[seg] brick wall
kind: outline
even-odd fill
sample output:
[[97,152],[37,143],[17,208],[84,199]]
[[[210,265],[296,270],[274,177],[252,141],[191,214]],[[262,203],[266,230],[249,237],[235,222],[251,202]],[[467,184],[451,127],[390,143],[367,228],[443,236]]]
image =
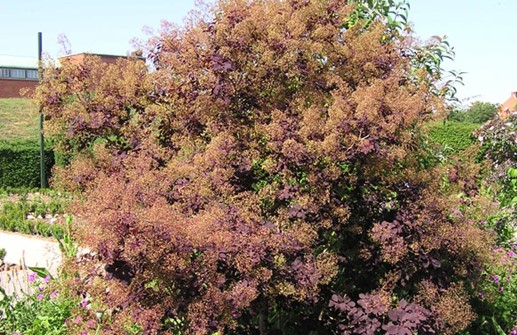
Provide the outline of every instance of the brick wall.
[[34,89],[38,85],[38,81],[23,80],[7,79],[0,79],[0,98],[16,98],[20,97],[20,90],[24,88]]
[[59,60],[62,62],[69,62],[76,65],[84,63],[84,60],[87,55],[91,55],[94,56],[99,57],[102,62],[110,64],[115,64],[119,58],[128,58],[124,56],[107,55],[97,54],[79,53],[81,54],[77,54],[60,57]]

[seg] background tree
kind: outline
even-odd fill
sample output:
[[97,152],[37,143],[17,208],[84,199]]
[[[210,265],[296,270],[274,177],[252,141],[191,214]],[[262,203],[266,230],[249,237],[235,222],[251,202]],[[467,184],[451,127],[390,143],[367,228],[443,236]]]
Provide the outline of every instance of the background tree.
[[486,102],[477,101],[473,103],[466,109],[457,109],[452,111],[448,116],[448,120],[453,121],[474,123],[477,124],[481,124],[493,119],[497,115],[499,107],[497,104]]

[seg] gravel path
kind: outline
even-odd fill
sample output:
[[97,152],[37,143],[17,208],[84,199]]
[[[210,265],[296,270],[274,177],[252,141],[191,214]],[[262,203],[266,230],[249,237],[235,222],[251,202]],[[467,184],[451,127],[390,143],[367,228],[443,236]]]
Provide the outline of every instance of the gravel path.
[[6,251],[5,262],[10,263],[23,265],[31,267],[43,267],[49,270],[55,276],[58,272],[58,268],[62,261],[62,257],[59,248],[58,243],[52,239],[9,232],[4,231],[0,231],[0,248],[4,248]]

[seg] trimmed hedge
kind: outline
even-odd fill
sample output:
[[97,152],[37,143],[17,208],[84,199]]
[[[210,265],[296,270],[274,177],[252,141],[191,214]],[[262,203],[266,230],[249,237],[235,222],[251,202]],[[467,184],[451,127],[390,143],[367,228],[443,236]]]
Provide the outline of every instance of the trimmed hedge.
[[449,154],[458,152],[465,149],[476,142],[476,139],[473,133],[480,125],[466,122],[447,122],[445,123],[439,122],[429,125],[428,132],[430,139],[435,143],[441,145],[443,154]]
[[[35,141],[0,141],[0,188],[11,187],[27,187],[31,188],[40,187],[40,158],[39,143]],[[50,177],[51,169],[54,164],[54,155],[52,150],[46,150],[45,155],[46,175],[47,179]]]

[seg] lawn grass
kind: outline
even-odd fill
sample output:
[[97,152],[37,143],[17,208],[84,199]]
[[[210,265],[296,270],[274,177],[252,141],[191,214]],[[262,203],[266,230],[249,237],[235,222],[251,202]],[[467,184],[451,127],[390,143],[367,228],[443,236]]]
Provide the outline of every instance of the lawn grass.
[[38,140],[39,131],[38,128],[39,117],[38,108],[29,99],[17,98],[5,98],[0,100],[0,140]]

